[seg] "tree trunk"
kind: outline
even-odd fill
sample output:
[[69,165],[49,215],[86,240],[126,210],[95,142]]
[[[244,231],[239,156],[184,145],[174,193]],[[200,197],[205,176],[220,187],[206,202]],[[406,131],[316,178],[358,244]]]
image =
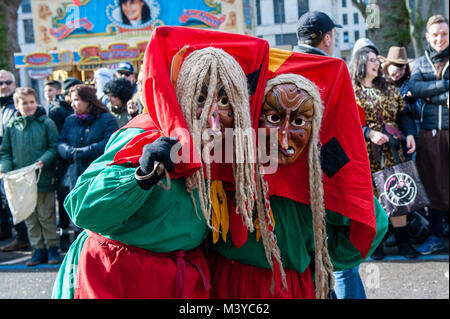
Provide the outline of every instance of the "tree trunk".
[[17,80],[19,76],[19,71],[15,68],[14,57],[14,53],[20,52],[20,47],[18,42],[17,29],[17,19],[18,15],[17,12],[20,4],[20,0],[2,0],[0,3],[0,31],[2,35],[0,46],[0,54],[2,58],[2,67],[14,73]]
[[[411,41],[409,25],[409,13],[403,1],[377,0],[378,1],[372,1],[367,7],[365,12],[369,12],[366,19],[368,23],[368,38],[380,49],[380,55],[386,55],[390,46],[405,46],[407,49]],[[372,19],[369,22],[368,19]]]

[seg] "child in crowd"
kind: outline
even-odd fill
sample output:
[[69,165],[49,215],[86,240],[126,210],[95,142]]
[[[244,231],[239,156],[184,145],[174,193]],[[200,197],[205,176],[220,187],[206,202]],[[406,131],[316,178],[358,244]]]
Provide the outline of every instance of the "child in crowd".
[[55,170],[56,146],[58,138],[58,131],[55,123],[45,115],[45,110],[38,105],[35,91],[30,88],[23,87],[15,89],[14,102],[17,111],[14,118],[5,129],[0,154],[0,174],[25,167],[35,163],[41,168],[41,172],[37,187],[38,187],[37,204],[35,210],[25,221],[28,230],[28,234],[33,251],[32,257],[25,265],[34,266],[42,263],[57,264],[61,262],[61,258],[58,252],[59,240],[56,229],[55,191],[56,187]]

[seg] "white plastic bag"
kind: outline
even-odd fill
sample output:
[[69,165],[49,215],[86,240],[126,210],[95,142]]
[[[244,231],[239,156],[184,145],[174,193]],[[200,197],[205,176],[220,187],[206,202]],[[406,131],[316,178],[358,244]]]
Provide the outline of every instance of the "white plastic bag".
[[[35,209],[37,202],[37,185],[40,175],[40,168],[36,163],[17,170],[11,171],[2,175],[7,200],[13,219],[14,226],[15,225],[28,218]],[[34,170],[39,169],[39,172],[37,178]]]

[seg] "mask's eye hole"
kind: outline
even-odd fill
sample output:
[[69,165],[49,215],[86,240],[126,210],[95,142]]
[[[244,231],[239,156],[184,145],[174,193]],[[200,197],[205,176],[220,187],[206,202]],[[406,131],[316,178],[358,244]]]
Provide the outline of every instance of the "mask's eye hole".
[[218,102],[219,107],[221,107],[228,106],[229,102],[229,101],[228,97],[224,96],[223,98],[222,96],[219,100],[219,104]]
[[202,93],[198,98],[198,103],[200,104],[204,104],[206,100],[206,98]]
[[292,122],[293,125],[297,127],[301,127],[305,125],[306,123],[302,118],[298,117]]
[[267,114],[266,117],[267,121],[272,124],[277,124],[281,122],[281,118],[276,114]]

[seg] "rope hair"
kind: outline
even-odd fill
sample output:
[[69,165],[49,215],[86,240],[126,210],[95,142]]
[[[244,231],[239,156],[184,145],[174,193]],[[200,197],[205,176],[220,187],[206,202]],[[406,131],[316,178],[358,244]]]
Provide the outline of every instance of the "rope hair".
[[[235,196],[237,213],[241,215],[244,224],[252,231],[254,230],[252,218],[252,212],[257,194],[255,175],[253,136],[244,133],[246,129],[251,129],[251,122],[249,100],[246,77],[242,69],[238,63],[231,55],[220,49],[212,47],[208,47],[193,52],[186,58],[181,67],[176,85],[176,95],[188,128],[194,142],[194,146],[196,153],[202,155],[201,134],[207,127],[207,119],[212,103],[214,94],[219,85],[223,85],[234,113],[234,130],[233,141],[234,151],[233,171],[236,188]],[[209,163],[201,162],[202,168],[186,179],[186,188],[190,195],[197,210],[193,194],[193,189],[198,189],[200,206],[202,212],[209,227],[213,228],[210,223],[212,206],[210,198],[211,186],[211,168]],[[201,116],[199,126],[197,115],[198,100],[203,84],[208,85],[208,92]],[[206,179],[203,170],[204,165],[206,170]]]
[[327,238],[325,216],[324,195],[322,179],[322,170],[320,165],[319,156],[320,152],[319,147],[319,133],[323,112],[323,106],[318,88],[314,83],[302,76],[295,74],[281,74],[266,82],[265,95],[275,86],[279,84],[293,84],[305,91],[314,99],[314,114],[312,124],[312,128],[308,151],[309,182],[310,186],[310,198],[313,222],[315,251],[315,277],[316,299],[324,299],[329,297],[329,293],[334,285],[333,267],[328,253],[327,244]]

